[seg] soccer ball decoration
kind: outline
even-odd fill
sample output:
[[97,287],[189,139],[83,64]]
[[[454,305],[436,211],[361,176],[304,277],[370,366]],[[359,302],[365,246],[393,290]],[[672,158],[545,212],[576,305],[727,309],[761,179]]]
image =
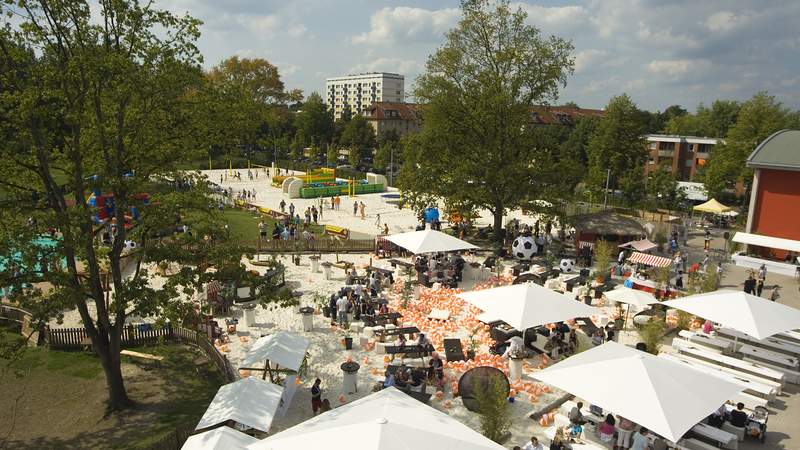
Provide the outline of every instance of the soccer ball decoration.
[[525,236],[520,236],[513,241],[512,248],[512,252],[515,257],[522,260],[530,260],[537,252],[538,248],[533,237]]
[[559,265],[559,269],[564,273],[570,273],[573,271],[574,267],[574,261],[570,259],[562,259]]
[[123,250],[126,251],[131,251],[135,249],[137,245],[135,241],[130,240],[126,240],[124,243],[124,247]]

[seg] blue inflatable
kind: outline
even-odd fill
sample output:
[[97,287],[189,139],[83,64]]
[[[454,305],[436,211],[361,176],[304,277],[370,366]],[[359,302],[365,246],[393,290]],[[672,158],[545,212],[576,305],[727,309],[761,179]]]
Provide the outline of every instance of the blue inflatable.
[[430,223],[440,218],[438,209],[434,208],[426,208],[423,213],[425,222]]

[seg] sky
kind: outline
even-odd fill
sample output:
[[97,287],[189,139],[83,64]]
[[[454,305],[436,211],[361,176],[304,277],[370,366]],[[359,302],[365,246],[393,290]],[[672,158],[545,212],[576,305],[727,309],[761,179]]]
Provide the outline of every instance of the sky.
[[[585,108],[602,108],[614,94],[628,93],[640,107],[655,111],[676,103],[692,111],[701,102],[708,104],[719,98],[743,100],[764,89],[793,109],[800,109],[800,0],[554,0],[511,3],[528,12],[528,21],[547,35],[553,34],[574,42],[575,71],[562,91],[558,103],[573,101]],[[325,78],[369,71],[395,72],[405,75],[405,90],[410,93],[417,76],[423,71],[428,56],[444,42],[444,33],[456,25],[460,16],[457,0],[401,1],[377,0],[156,0],[156,6],[178,13],[188,13],[204,22],[199,46],[207,68],[230,56],[265,58],[278,67],[287,88],[300,88],[305,94],[324,91]]]

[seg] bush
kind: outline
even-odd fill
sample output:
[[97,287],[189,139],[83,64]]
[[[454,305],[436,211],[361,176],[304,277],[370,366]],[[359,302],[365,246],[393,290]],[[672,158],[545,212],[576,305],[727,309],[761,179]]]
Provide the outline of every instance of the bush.
[[475,397],[478,407],[478,412],[480,419],[481,433],[491,440],[498,443],[502,443],[510,428],[511,424],[511,420],[508,402],[507,398],[508,392],[504,383],[496,377],[489,377],[486,384],[479,387],[475,393]]
[[595,243],[594,254],[594,260],[595,276],[599,276],[608,277],[610,272],[613,247],[607,241],[599,240]]
[[647,352],[656,356],[659,353],[661,345],[661,339],[666,327],[664,320],[654,315],[648,322],[639,329],[639,333],[642,340],[645,344],[647,348]]

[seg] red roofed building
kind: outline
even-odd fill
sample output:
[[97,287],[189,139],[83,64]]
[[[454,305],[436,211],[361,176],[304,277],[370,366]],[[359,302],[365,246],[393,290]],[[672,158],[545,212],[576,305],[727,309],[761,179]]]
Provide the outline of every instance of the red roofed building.
[[363,115],[373,128],[378,137],[391,130],[401,136],[411,133],[419,132],[422,124],[421,105],[412,103],[390,102],[375,102],[364,111]]
[[576,121],[580,118],[587,117],[601,118],[605,115],[605,111],[596,109],[588,109],[571,106],[548,106],[543,105],[539,106],[535,106],[531,108],[531,121],[533,124],[550,125],[557,125],[574,126]]

